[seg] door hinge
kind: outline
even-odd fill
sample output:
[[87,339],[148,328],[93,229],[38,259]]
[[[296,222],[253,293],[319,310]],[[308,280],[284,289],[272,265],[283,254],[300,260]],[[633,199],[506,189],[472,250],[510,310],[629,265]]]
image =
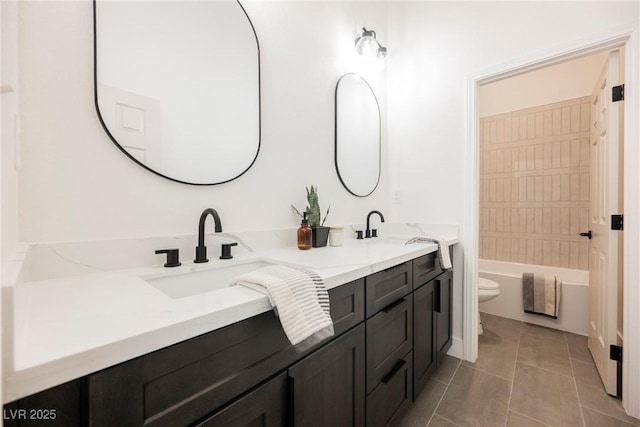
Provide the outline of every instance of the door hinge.
[[610,359],[615,361],[622,362],[622,347],[620,346],[614,345],[610,345]]
[[623,215],[612,215],[611,218],[611,230],[623,230]]
[[621,85],[612,87],[612,102],[617,102],[623,100],[624,100],[624,89],[625,85],[623,84]]

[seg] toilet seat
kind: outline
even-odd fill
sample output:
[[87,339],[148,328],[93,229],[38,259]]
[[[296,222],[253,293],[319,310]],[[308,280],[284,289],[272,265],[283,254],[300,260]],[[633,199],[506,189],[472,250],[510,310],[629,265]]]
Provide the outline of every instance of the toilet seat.
[[478,281],[478,288],[484,290],[498,290],[500,285],[496,282],[479,276]]

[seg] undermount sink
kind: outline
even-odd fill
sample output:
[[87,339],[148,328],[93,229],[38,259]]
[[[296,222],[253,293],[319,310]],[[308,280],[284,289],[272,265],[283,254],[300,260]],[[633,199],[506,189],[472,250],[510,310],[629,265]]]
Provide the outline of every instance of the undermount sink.
[[233,279],[242,274],[253,271],[266,266],[273,265],[270,261],[257,261],[235,262],[233,264],[214,266],[211,268],[195,271],[185,272],[177,272],[173,274],[160,276],[157,274],[140,277],[152,286],[166,295],[174,299],[178,299],[213,291],[227,288]]

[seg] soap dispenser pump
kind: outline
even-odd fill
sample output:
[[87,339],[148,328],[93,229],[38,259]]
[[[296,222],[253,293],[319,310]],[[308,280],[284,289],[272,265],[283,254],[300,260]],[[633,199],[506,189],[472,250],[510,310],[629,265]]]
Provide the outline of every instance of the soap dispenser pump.
[[300,228],[297,231],[297,245],[300,250],[306,250],[311,249],[312,245],[312,231],[309,225],[309,221],[307,218],[307,212],[303,212],[303,217]]

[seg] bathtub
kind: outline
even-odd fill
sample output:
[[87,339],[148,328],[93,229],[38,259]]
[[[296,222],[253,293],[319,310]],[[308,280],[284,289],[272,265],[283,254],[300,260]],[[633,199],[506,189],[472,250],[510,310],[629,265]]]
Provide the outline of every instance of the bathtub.
[[[509,318],[582,335],[588,335],[589,289],[589,271],[506,262],[480,259],[479,264],[479,276],[498,282],[500,286],[500,294],[497,298],[480,304],[480,311],[503,317]],[[524,272],[538,273],[555,275],[559,281],[563,281],[558,320],[543,316],[524,313],[522,302],[522,276]]]

